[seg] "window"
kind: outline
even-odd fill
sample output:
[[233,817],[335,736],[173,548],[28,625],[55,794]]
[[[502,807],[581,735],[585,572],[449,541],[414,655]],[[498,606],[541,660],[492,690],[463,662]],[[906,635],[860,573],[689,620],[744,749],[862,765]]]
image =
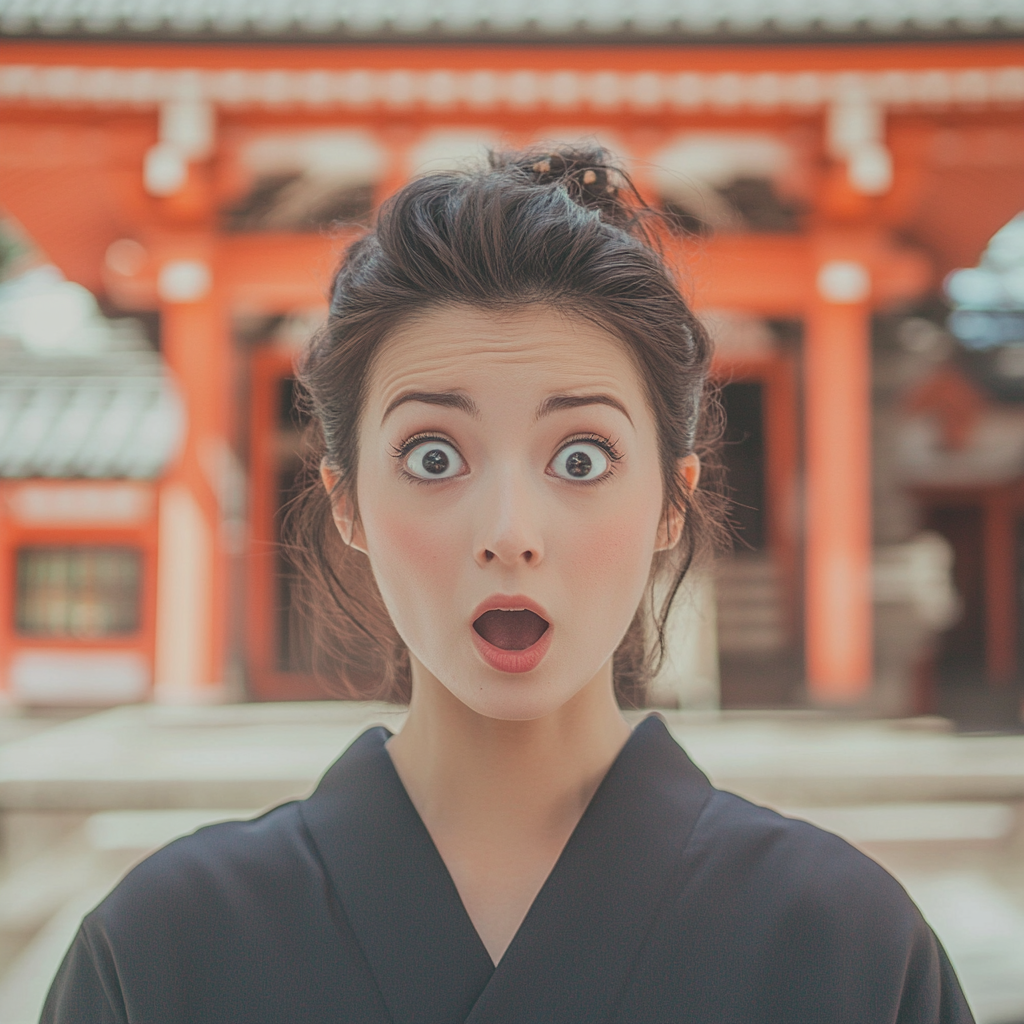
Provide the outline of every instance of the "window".
[[23,547],[17,553],[17,591],[15,609],[15,621],[17,632],[25,636],[78,639],[96,639],[130,634],[138,630],[140,621],[141,553],[135,549],[122,547],[39,547]]

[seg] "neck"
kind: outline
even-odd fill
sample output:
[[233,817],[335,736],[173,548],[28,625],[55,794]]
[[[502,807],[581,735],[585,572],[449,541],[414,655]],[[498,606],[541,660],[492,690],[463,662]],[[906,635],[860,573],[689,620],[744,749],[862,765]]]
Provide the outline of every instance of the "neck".
[[630,734],[614,700],[609,665],[566,704],[547,716],[526,722],[486,718],[467,707],[413,658],[413,697],[405,727],[388,745],[395,768],[448,869],[469,916],[493,962],[499,962],[603,778]]
[[432,832],[434,824],[446,829],[496,829],[502,833],[565,832],[566,839],[628,737],[629,729],[615,702],[609,664],[568,703],[540,720],[510,721],[483,717],[459,701],[435,677],[413,661],[413,693],[408,718],[400,734],[389,741],[388,750],[413,803]]

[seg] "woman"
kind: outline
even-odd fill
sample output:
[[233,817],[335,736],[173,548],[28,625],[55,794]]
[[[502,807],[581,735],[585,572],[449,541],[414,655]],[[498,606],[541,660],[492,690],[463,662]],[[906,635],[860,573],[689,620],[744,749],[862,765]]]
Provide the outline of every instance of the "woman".
[[669,608],[651,608],[654,580],[669,596],[721,517],[697,483],[710,345],[650,240],[636,197],[599,151],[496,156],[487,171],[425,177],[406,186],[382,211],[375,230],[349,249],[335,279],[329,321],[307,355],[302,376],[320,432],[320,488],[299,514],[294,554],[318,591],[327,663],[353,696],[380,696],[411,705],[402,733],[368,730],[330,769],[311,798],[277,808],[255,821],[218,824],[172,844],[136,868],[85,921],[50,992],[44,1022],[167,1024],[541,1022],[875,1024],[971,1021],[946,955],[902,889],[883,870],[836,837],[713,789],[655,716],[629,731],[618,704],[639,703]]

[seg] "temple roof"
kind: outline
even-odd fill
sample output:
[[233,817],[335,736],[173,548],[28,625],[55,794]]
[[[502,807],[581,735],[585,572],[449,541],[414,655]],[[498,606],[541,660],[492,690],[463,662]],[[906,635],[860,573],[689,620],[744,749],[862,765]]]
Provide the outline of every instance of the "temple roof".
[[1024,5],[1018,0],[598,0],[584,5],[577,0],[391,0],[387,3],[358,0],[1,0],[0,35],[29,37],[241,40],[438,42],[443,40],[472,41],[672,42],[739,41],[766,43],[787,39],[868,41],[873,39],[1010,37],[1024,34]]
[[150,479],[159,475],[177,451],[184,429],[184,408],[158,354],[151,352],[124,352],[76,358],[49,359],[4,352],[4,372],[0,376],[0,478],[111,478]]

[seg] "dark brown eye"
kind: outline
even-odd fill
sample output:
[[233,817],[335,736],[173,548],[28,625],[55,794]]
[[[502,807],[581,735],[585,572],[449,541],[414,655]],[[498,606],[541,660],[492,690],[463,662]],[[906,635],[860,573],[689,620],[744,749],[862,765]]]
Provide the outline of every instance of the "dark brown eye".
[[584,477],[588,476],[592,469],[592,460],[585,452],[579,451],[574,451],[565,459],[565,467],[568,474],[574,477]]
[[463,467],[463,460],[454,447],[446,443],[437,441],[427,441],[413,449],[406,458],[406,469],[419,479],[445,479],[459,474]]
[[551,468],[555,475],[568,480],[593,480],[601,477],[608,471],[610,464],[609,456],[597,445],[583,442],[577,442],[566,446],[555,457],[551,464]]
[[439,449],[433,449],[426,452],[422,457],[422,466],[425,471],[431,474],[437,475],[442,474],[448,469],[450,463],[448,457],[445,452]]

